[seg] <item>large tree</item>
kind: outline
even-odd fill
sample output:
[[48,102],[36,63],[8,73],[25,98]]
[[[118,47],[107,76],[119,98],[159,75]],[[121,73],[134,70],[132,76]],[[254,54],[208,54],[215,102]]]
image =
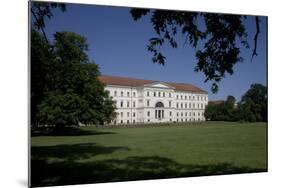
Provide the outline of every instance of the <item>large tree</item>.
[[242,109],[246,109],[246,111],[250,111],[251,112],[253,121],[267,121],[267,87],[261,84],[252,84],[250,88],[242,97],[241,103],[240,106]]
[[[141,9],[135,8],[131,10],[131,14],[134,20],[138,20],[144,16],[149,15],[151,24],[156,33],[156,36],[149,39],[148,50],[153,53],[153,62],[163,65],[166,63],[166,58],[159,48],[167,42],[172,48],[177,48],[178,44],[176,40],[176,35],[182,35],[189,44],[197,50],[195,55],[197,59],[197,63],[194,71],[201,72],[205,75],[205,82],[209,81],[213,82],[211,90],[214,92],[218,92],[218,83],[228,74],[233,74],[233,66],[239,62],[244,62],[240,52],[241,47],[249,48],[249,45],[247,41],[247,31],[243,23],[244,19],[248,18],[247,16],[212,13],[202,13],[182,11],[159,10],[149,9]],[[254,45],[252,54],[252,58],[257,55],[257,41],[260,30],[259,24],[260,20],[258,16],[253,17],[253,19],[256,23],[256,33],[254,39]]]
[[[86,124],[103,124],[112,120],[115,116],[115,110],[114,103],[109,96],[108,92],[104,90],[104,85],[98,79],[100,73],[97,65],[89,60],[86,52],[88,48],[85,38],[72,32],[57,32],[54,36],[54,43],[49,45],[42,35],[35,31],[32,31],[31,42],[31,49],[38,49],[35,51],[31,51],[31,76],[31,93],[33,94],[31,99],[32,103],[32,121],[33,125],[53,125],[61,127],[68,125],[77,125],[81,123]],[[48,46],[53,46],[52,51],[48,50]],[[40,72],[36,72],[39,68]]]

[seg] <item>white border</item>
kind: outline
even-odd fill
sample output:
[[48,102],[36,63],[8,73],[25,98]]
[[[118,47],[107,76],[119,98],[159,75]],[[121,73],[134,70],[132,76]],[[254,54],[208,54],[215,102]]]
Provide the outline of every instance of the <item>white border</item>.
[[[230,188],[245,187],[280,187],[281,168],[280,141],[281,127],[279,115],[280,97],[280,64],[279,51],[281,43],[280,39],[281,29],[280,18],[279,14],[280,8],[278,1],[250,0],[184,0],[175,0],[171,1],[155,0],[80,0],[79,3],[143,7],[200,11],[266,15],[269,16],[268,26],[269,28],[268,66],[269,78],[269,163],[269,172],[267,173],[232,175],[171,179],[165,180],[143,181],[99,184],[81,185],[71,187],[98,187],[102,188],[131,187],[141,188],[149,186],[170,187],[207,187],[213,188],[226,187]],[[27,26],[28,20],[27,12],[28,4],[26,0],[1,1],[0,12],[1,26],[0,33],[1,40],[0,87],[0,107],[1,111],[0,116],[1,121],[0,142],[0,187],[27,187],[27,119],[28,104],[27,97],[28,69],[27,62],[28,58],[27,54],[28,34]],[[78,0],[69,0],[66,2],[78,2]]]

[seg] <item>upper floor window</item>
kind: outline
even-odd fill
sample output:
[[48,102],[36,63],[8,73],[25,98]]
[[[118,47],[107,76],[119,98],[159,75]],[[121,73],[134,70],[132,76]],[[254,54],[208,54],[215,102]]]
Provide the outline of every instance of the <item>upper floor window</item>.
[[133,103],[133,107],[137,106],[135,105],[136,103],[134,100]]
[[127,91],[127,97],[131,96],[130,95],[129,91],[128,93]]
[[123,101],[120,102],[120,107],[123,107]]
[[135,112],[133,112],[133,117],[135,117]]
[[171,93],[169,93],[169,97],[171,97]]
[[147,91],[147,96],[149,96],[149,91]]
[[193,96],[193,100],[195,100],[195,96]]
[[150,117],[150,111],[148,111],[147,114],[148,117]]
[[122,113],[121,111],[120,116],[123,117],[123,112]]
[[183,108],[183,104],[181,102],[181,108]]
[[127,101],[127,106],[129,109],[129,101]]
[[191,103],[189,103],[189,107],[191,110]]
[[187,100],[187,96],[185,96],[185,100]]
[[185,103],[185,108],[187,108],[187,103]]
[[165,92],[163,92],[163,97],[165,97]]
[[133,93],[133,97],[136,97],[136,93],[134,91]]
[[173,106],[170,104],[173,102],[169,101],[169,107]]
[[131,116],[130,115],[129,111],[128,113],[127,111],[127,117]]
[[147,107],[151,106],[150,105],[150,101],[148,99],[147,101]]
[[114,91],[114,95],[116,98],[117,94],[117,91]]
[[176,99],[178,99],[178,95],[176,95]]
[[191,100],[191,96],[189,96],[189,100]]
[[123,91],[121,91],[121,96],[123,96]]
[[176,108],[178,108],[178,103],[176,103]]
[[161,93],[159,91],[158,94],[159,98],[161,95]]
[[172,111],[170,111],[170,116],[172,116]]
[[154,97],[156,97],[156,92],[154,92]]
[[183,99],[183,96],[181,94],[181,99]]

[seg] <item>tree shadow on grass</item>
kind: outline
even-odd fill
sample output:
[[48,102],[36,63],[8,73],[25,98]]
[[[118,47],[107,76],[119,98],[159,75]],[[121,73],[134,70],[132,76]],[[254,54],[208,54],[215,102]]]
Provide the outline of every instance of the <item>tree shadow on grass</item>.
[[[187,177],[209,175],[232,174],[238,173],[263,172],[267,170],[263,168],[257,168],[241,167],[235,166],[229,163],[222,163],[210,165],[195,165],[181,164],[168,158],[156,156],[138,157],[130,157],[123,159],[114,159],[80,162],[74,159],[85,158],[101,154],[107,154],[121,150],[128,150],[128,148],[120,147],[108,147],[93,145],[81,145],[77,144],[73,146],[54,146],[38,148],[32,148],[31,175],[31,186],[47,186],[64,185],[81,184],[106,182],[127,181],[137,180],[158,179],[166,178]],[[51,162],[47,160],[47,157],[57,157],[65,160],[58,162]]]
[[88,130],[83,128],[77,127],[64,127],[60,128],[50,127],[41,127],[39,128],[35,128],[31,129],[31,135],[32,137],[41,136],[81,136],[94,135],[113,134],[117,134],[114,132],[101,131],[93,130]]

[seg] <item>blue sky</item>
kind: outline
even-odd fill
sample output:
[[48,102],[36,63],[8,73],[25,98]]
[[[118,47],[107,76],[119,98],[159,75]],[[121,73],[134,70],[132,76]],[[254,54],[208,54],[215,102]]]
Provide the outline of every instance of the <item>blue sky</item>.
[[[262,16],[260,26],[261,32],[259,36],[257,53],[259,55],[251,61],[251,50],[242,48],[241,51],[244,63],[235,64],[233,76],[228,75],[219,83],[219,92],[214,94],[210,91],[211,83],[204,83],[204,74],[193,71],[196,64],[195,53],[196,50],[185,44],[182,36],[178,37],[179,46],[176,50],[164,45],[161,50],[167,59],[165,66],[154,64],[151,59],[152,55],[147,49],[148,40],[152,37],[157,36],[152,27],[149,21],[149,17],[145,17],[137,22],[133,21],[128,8],[89,5],[67,4],[66,12],[54,11],[54,17],[46,22],[46,26],[45,31],[50,39],[56,31],[71,31],[86,37],[89,45],[89,49],[88,54],[91,60],[95,61],[99,65],[101,74],[131,77],[154,80],[191,83],[209,92],[209,100],[225,99],[227,95],[233,95],[239,101],[241,97],[249,88],[252,83],[260,83],[266,85],[267,79],[267,73],[266,69],[267,65],[266,54],[267,49],[266,26],[266,18]],[[251,48],[253,45],[253,40],[255,32],[255,26],[254,17],[249,16],[245,23],[248,33],[248,38]]]

